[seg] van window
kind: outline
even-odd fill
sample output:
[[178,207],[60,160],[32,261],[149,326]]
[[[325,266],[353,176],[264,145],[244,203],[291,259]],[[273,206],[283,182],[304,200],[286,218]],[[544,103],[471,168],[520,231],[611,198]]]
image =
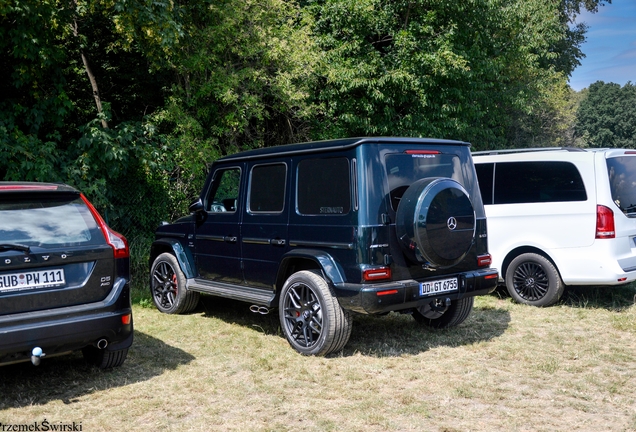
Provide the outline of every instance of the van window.
[[254,166],[251,173],[250,182],[250,190],[248,202],[248,208],[251,213],[280,213],[284,210],[285,189],[287,166],[283,162],[278,164],[260,165]]
[[494,171],[494,204],[585,201],[587,197],[583,181],[577,168],[570,162],[547,161],[543,162],[520,162],[496,163]]
[[613,201],[621,210],[626,215],[632,217],[636,217],[636,157],[625,156],[606,159],[611,192]]
[[493,204],[493,185],[494,163],[484,163],[482,164],[476,164],[475,167],[478,179],[481,197],[484,204]]
[[297,197],[297,212],[304,215],[337,215],[349,213],[351,206],[351,200],[349,167],[348,158],[322,158],[320,159],[305,159],[298,164]]

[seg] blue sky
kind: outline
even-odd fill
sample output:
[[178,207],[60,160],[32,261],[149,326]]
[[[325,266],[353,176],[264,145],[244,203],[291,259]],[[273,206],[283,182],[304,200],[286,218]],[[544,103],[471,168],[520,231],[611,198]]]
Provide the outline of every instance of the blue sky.
[[599,12],[593,14],[586,12],[577,18],[577,22],[584,22],[588,25],[587,40],[582,46],[582,50],[587,57],[581,60],[581,65],[576,68],[569,81],[572,88],[578,91],[597,81],[619,83],[622,87],[629,81],[636,85],[636,0],[612,0],[612,3],[599,8]]

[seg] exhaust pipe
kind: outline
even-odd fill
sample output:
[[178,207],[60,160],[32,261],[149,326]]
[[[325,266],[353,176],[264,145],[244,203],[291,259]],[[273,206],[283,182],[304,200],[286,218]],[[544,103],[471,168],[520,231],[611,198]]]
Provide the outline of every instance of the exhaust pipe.
[[100,349],[104,349],[108,346],[108,342],[106,339],[102,338],[96,342],[96,347]]
[[38,366],[41,362],[41,358],[45,356],[46,355],[42,350],[40,347],[36,347],[32,349],[31,356],[31,361],[34,366]]
[[258,313],[263,315],[267,315],[272,310],[264,306],[254,305],[253,305],[249,307],[250,311],[254,313]]

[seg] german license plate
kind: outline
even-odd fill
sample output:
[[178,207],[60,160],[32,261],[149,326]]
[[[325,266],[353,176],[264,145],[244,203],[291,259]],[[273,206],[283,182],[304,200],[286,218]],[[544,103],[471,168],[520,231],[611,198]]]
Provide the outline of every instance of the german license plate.
[[424,282],[420,282],[420,296],[426,296],[435,295],[441,293],[456,291],[458,288],[458,278],[449,278],[440,280]]
[[52,270],[40,271],[35,271],[0,275],[0,291],[19,290],[25,289],[44,288],[61,286],[65,285],[65,275],[63,269],[50,269]]

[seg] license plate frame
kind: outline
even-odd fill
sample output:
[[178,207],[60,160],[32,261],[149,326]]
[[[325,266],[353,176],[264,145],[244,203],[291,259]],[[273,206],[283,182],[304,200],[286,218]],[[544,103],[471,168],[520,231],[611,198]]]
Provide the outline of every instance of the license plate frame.
[[63,268],[56,268],[54,269],[40,270],[17,272],[0,275],[0,292],[6,292],[47,288],[60,287],[66,285],[65,273]]
[[439,280],[420,282],[419,285],[419,293],[421,297],[428,297],[458,291],[459,287],[459,277],[451,277],[453,278],[437,279]]

